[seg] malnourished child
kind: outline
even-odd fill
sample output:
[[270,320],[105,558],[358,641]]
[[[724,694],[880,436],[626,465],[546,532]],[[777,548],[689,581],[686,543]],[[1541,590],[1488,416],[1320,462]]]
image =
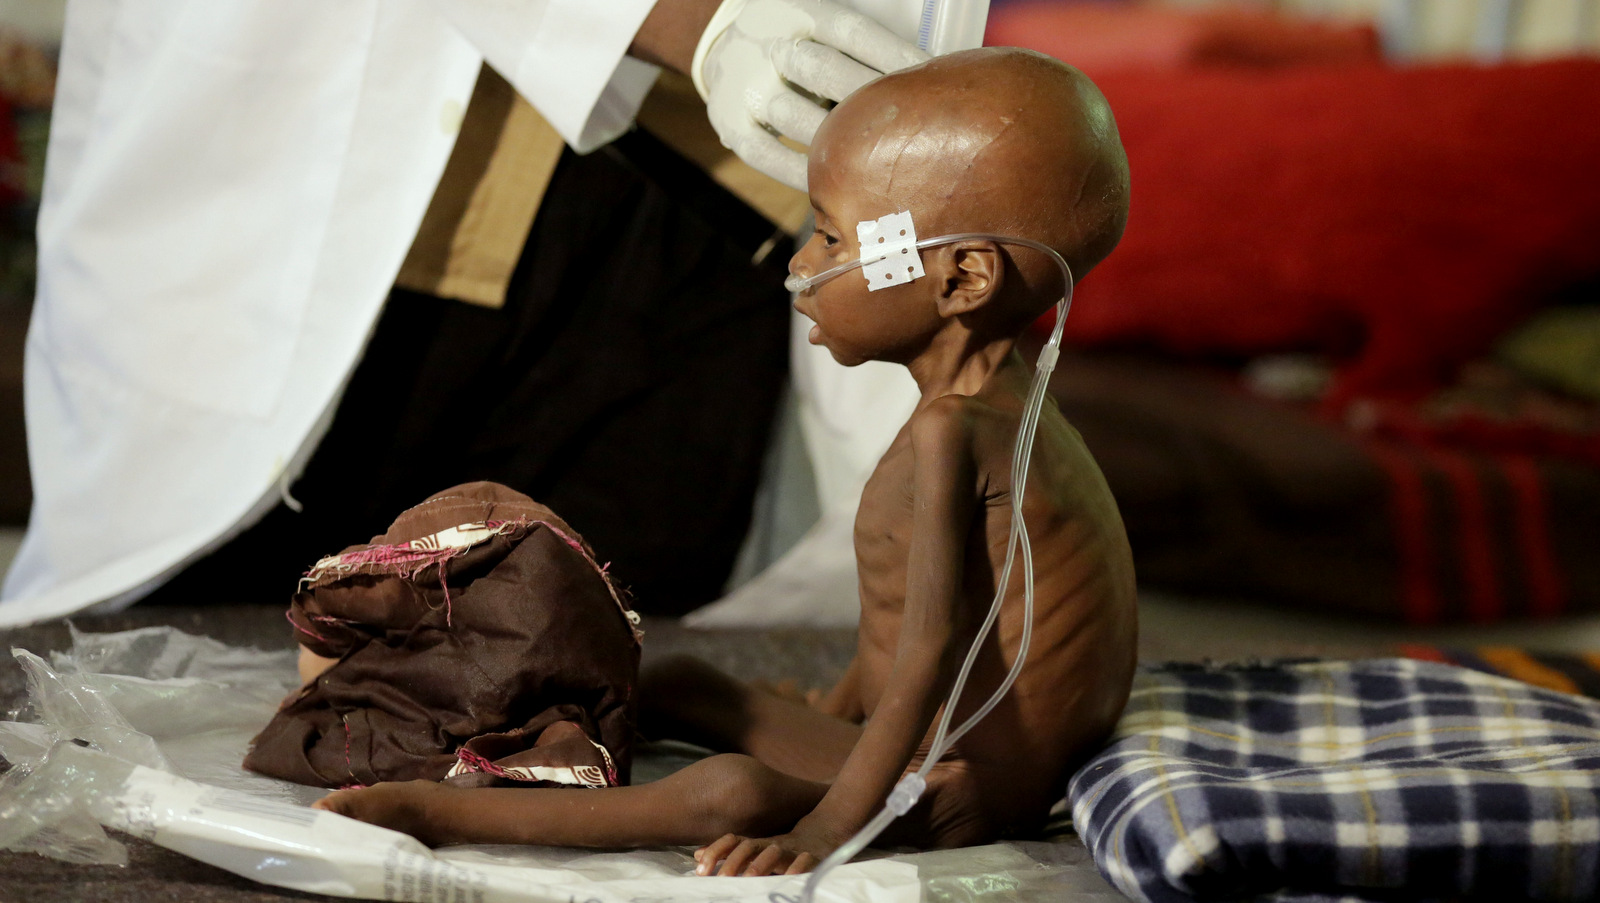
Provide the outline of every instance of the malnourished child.
[[[901,775],[922,763],[929,731],[994,595],[1010,532],[1013,447],[1032,373],[1014,348],[1018,335],[1062,295],[1061,276],[1046,254],[981,239],[924,249],[925,276],[869,294],[865,281],[849,274],[803,292],[795,306],[816,323],[809,337],[846,365],[882,359],[906,365],[919,385],[922,399],[867,483],[855,527],[861,608],[857,655],[839,685],[812,701],[747,685],[691,660],[662,663],[641,677],[639,727],[644,736],[682,738],[721,752],[652,784],[605,789],[459,789],[421,781],[330,794],[318,806],[413,834],[428,843],[518,843],[610,847],[695,844],[700,874],[751,875],[806,871],[877,814]],[[1127,165],[1106,101],[1082,74],[1046,57],[1018,50],[986,49],[943,57],[872,82],[830,113],[812,145],[809,178],[817,231],[790,263],[795,274],[810,275],[859,257],[856,224],[909,210],[920,235],[983,232],[1034,239],[1057,250],[1080,278],[1114,248],[1127,217]],[[1023,504],[1036,574],[1033,641],[1019,679],[997,707],[932,770],[920,801],[880,842],[925,847],[977,844],[1040,825],[1074,769],[1111,730],[1127,698],[1136,657],[1135,579],[1124,528],[1103,477],[1075,430],[1047,403],[1039,425]],[[1022,628],[1022,571],[1014,570],[998,624],[985,643],[955,715],[961,721],[997,688],[1014,660]]]

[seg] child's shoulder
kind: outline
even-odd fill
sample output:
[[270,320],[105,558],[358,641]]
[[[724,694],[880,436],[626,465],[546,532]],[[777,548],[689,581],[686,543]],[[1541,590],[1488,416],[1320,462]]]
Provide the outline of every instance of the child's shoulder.
[[981,461],[996,453],[1008,455],[1020,420],[1018,412],[983,395],[948,394],[934,399],[919,408],[911,417],[906,427],[912,447],[917,455],[960,456]]
[[915,448],[935,450],[968,445],[985,425],[984,421],[992,419],[995,412],[992,407],[977,397],[957,394],[946,394],[933,399],[920,406],[912,415],[907,425],[909,436]]

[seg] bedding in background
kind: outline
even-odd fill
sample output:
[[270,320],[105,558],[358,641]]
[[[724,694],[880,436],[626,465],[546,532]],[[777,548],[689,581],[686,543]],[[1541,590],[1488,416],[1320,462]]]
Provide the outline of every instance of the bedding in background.
[[1269,10],[1228,6],[1188,9],[1166,6],[1049,0],[1027,0],[992,5],[985,36],[985,45],[1026,47],[1057,56],[1097,79],[1101,73],[1129,69],[1170,69],[1195,66],[1263,67],[1374,62],[1382,58],[1378,34],[1371,25],[1334,23],[1284,16]]
[[1110,745],[1074,776],[1069,792],[1075,823],[1105,877],[1135,899],[1154,902],[1246,898],[1272,900],[1481,898],[1579,902],[1600,896],[1600,703],[1454,667],[1407,660],[1228,668],[1170,666],[1141,673]]
[[[1544,311],[1521,326],[1499,343],[1494,358],[1530,379],[1577,398],[1600,403],[1600,304],[1557,307]],[[1592,292],[1600,302],[1600,287]]]
[[1593,552],[1600,532],[1600,470],[1581,462],[1527,451],[1451,447],[1375,430],[1362,433],[1316,413],[1310,406],[1263,398],[1246,390],[1235,372],[1145,354],[1063,354],[1050,390],[1101,465],[1124,516],[1142,585],[1193,594],[1254,597],[1278,606],[1373,615],[1420,624],[1554,616],[1600,609],[1600,557]]
[[1468,648],[1443,647],[1416,643],[1402,643],[1395,650],[1406,658],[1456,665],[1490,674],[1503,676],[1549,690],[1600,699],[1600,651],[1577,654],[1540,652],[1509,646],[1483,646]]
[[1097,79],[1114,108],[1135,180],[1130,220],[1119,250],[1086,280],[1065,334],[1080,346],[1143,346],[1181,355],[1251,355],[1295,350],[1324,352],[1342,361],[1332,405],[1367,395],[1414,397],[1451,379],[1456,368],[1486,351],[1499,336],[1564,290],[1600,279],[1600,116],[1600,60],[1566,60],[1533,65],[1394,68],[1375,66],[1102,73]]
[[[1099,460],[1123,511],[1143,585],[1189,593],[1243,595],[1290,607],[1356,612],[1426,623],[1551,616],[1600,608],[1600,566],[1591,550],[1600,530],[1600,406],[1592,394],[1595,285],[1600,285],[1600,119],[1584,114],[1600,101],[1600,63],[1579,59],[1524,66],[1390,68],[1366,64],[1255,69],[1198,64],[1201,54],[1175,54],[1164,68],[1130,56],[1097,59],[1090,36],[1053,33],[1042,20],[1024,42],[1045,49],[1074,42],[1114,106],[1134,177],[1132,212],[1123,244],[1081,287],[1066,334],[1081,347],[1152,352],[1064,357],[1052,390]],[[1282,355],[1311,354],[1311,383],[1261,398],[1243,390],[1259,375],[1233,367]],[[1063,12],[1127,23],[1146,13],[1123,8],[1067,6]]]

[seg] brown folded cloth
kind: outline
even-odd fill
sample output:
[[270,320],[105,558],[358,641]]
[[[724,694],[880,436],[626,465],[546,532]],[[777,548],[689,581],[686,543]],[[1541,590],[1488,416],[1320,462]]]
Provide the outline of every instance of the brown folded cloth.
[[577,533],[545,507],[497,483],[472,483],[443,491],[402,514],[385,534],[317,562],[302,581],[288,614],[299,643],[317,655],[339,661],[289,699],[253,743],[245,768],[309,785],[336,787],[421,778],[479,785],[506,781],[585,786],[617,786],[629,780],[640,636],[632,610]]

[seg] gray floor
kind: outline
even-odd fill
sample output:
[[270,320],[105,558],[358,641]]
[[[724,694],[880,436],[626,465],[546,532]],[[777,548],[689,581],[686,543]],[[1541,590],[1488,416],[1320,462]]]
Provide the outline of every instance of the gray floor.
[[1326,656],[1366,654],[1401,643],[1420,643],[1448,647],[1517,646],[1539,651],[1562,652],[1600,651],[1600,616],[1593,615],[1542,622],[1517,622],[1504,624],[1417,628],[1393,623],[1286,610],[1232,600],[1187,598],[1158,592],[1146,592],[1141,595],[1141,650],[1145,658],[1191,660],[1198,657],[1187,650],[1208,650],[1201,655],[1231,659],[1261,657],[1270,652]]
[[[252,903],[290,899],[329,899],[260,885],[124,835],[132,860],[126,867],[68,865],[31,854],[0,852],[0,902],[69,900],[96,903],[134,903],[153,899],[178,903]],[[644,660],[679,653],[696,655],[742,677],[770,679],[795,675],[805,687],[831,683],[844,670],[853,651],[853,630],[691,631],[670,620],[645,619]],[[189,608],[136,607],[120,614],[74,618],[75,625],[90,632],[105,632],[169,624],[189,632],[211,636],[233,645],[250,645],[269,649],[294,647],[280,606],[217,606]],[[20,628],[0,629],[0,648],[21,647],[42,655],[71,645],[67,626],[61,620]],[[23,702],[26,692],[21,668],[8,658],[0,656],[0,717]]]

